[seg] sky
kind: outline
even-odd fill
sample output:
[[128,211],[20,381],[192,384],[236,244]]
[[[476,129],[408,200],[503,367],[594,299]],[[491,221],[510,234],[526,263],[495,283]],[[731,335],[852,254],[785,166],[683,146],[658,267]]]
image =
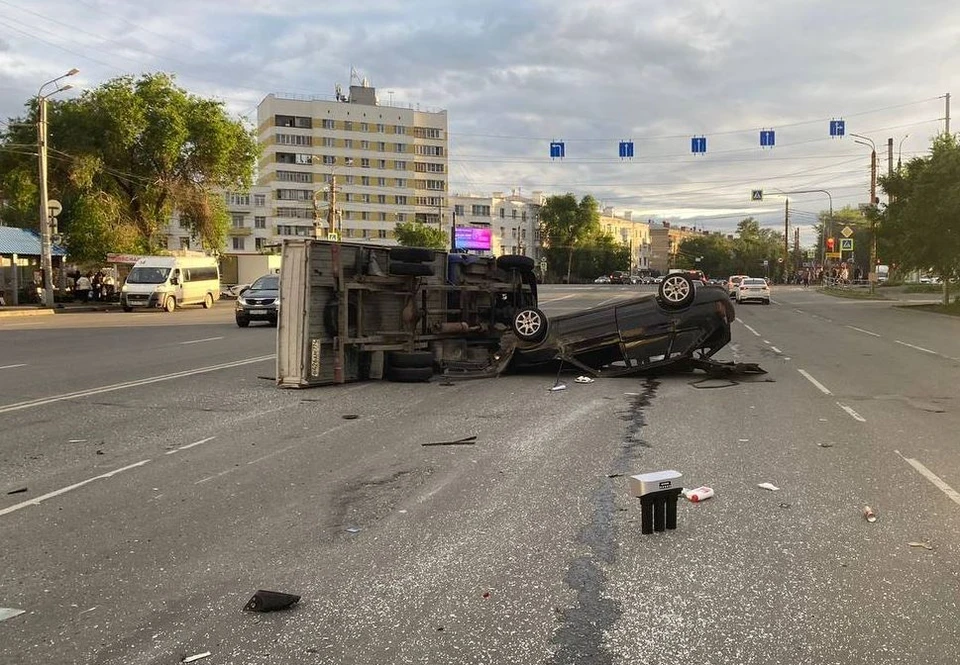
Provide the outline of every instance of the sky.
[[[163,71],[175,74],[180,85],[195,94],[222,100],[230,113],[256,123],[256,105],[266,94],[279,92],[333,96],[335,85],[349,86],[353,69],[377,88],[381,101],[448,110],[451,193],[529,192],[590,194],[617,212],[632,211],[635,219],[668,219],[699,228],[729,232],[747,215],[782,231],[785,205],[804,245],[815,243],[811,227],[819,211],[868,202],[871,148],[854,142],[854,132],[876,143],[880,173],[887,171],[887,138],[894,138],[894,161],[925,154],[933,136],[944,130],[945,92],[960,95],[960,3],[938,0],[720,0],[355,0],[341,3],[253,0],[0,0],[0,122],[18,116],[41,84],[73,68],[81,69],[64,95],[77,94],[117,76]],[[829,136],[830,119],[844,119],[847,137]],[[549,142],[563,141],[566,158],[550,160]],[[618,158],[619,141],[634,142],[634,159]],[[707,154],[691,153],[693,136],[707,137]],[[775,146],[760,148],[759,131],[774,130]],[[752,190],[763,190],[763,201],[751,201]]]

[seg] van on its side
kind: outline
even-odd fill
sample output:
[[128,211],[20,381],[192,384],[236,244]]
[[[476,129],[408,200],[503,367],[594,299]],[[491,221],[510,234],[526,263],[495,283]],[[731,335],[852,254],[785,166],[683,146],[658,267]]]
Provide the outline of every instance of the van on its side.
[[123,310],[128,312],[136,308],[160,308],[172,313],[180,305],[200,304],[208,310],[220,296],[220,277],[217,260],[210,257],[149,256],[140,259],[134,264],[121,290],[120,302]]

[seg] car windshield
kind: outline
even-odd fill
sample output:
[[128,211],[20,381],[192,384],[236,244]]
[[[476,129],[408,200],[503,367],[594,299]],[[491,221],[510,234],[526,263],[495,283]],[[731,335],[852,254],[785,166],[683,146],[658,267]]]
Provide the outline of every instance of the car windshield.
[[125,282],[131,284],[160,284],[166,281],[171,268],[151,267],[141,267],[133,267]]
[[767,283],[762,279],[744,279],[741,283],[745,285],[756,286],[763,286]]
[[279,290],[279,276],[272,275],[270,276],[265,276],[257,279],[251,286],[251,290]]

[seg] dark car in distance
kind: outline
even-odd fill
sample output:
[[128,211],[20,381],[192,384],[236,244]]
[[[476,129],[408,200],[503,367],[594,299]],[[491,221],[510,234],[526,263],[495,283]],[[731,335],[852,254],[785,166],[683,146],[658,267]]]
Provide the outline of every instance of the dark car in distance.
[[609,279],[611,284],[630,284],[631,282],[630,274],[628,272],[620,271],[614,271],[609,275]]
[[280,276],[275,274],[261,276],[248,287],[241,290],[237,298],[235,310],[236,323],[240,327],[248,327],[252,321],[264,321],[272,325],[277,325],[280,300],[279,287]]

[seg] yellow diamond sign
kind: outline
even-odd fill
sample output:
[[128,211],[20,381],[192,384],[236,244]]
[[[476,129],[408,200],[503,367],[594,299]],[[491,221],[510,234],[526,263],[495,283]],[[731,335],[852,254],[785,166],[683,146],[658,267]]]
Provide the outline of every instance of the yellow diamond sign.
[[849,238],[855,232],[848,226],[846,226],[842,229],[841,234],[845,238]]

